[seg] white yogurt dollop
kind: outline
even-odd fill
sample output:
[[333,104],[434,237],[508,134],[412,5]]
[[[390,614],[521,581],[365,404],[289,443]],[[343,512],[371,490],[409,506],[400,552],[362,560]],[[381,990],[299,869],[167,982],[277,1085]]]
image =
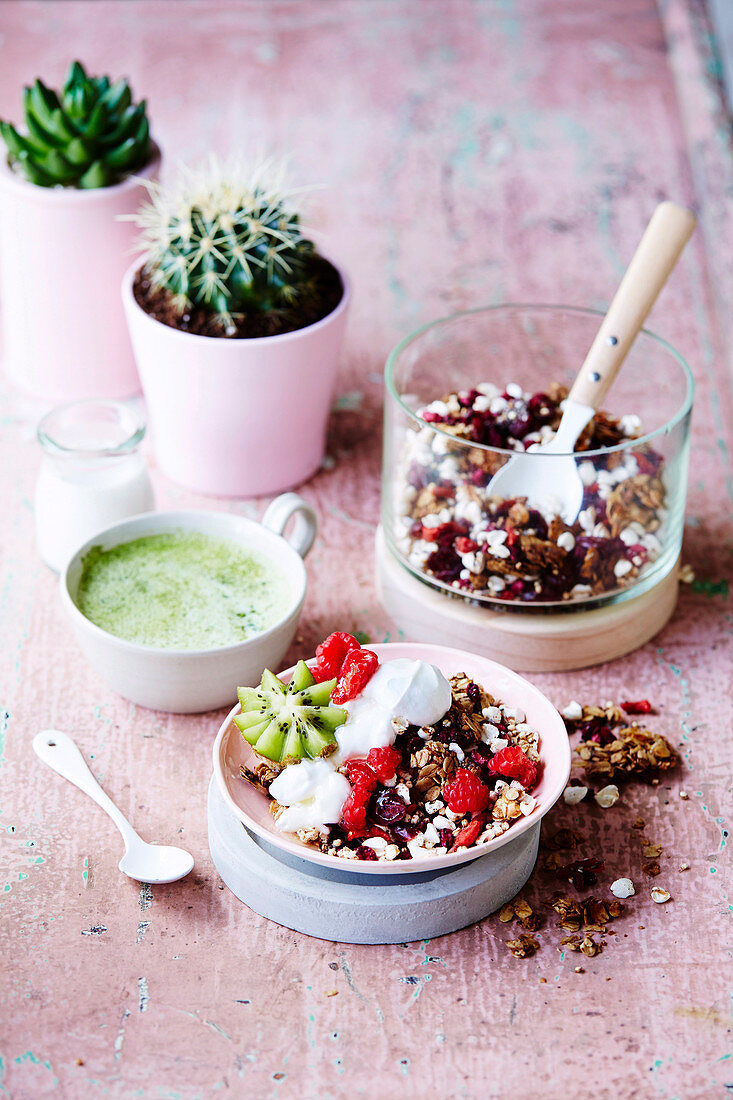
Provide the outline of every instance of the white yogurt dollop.
[[419,726],[432,725],[441,719],[450,707],[452,696],[449,682],[436,666],[422,661],[403,658],[386,662],[380,666],[359,696],[344,705],[349,715],[345,724],[335,731],[339,749],[335,756],[338,764],[354,756],[366,756],[371,748],[387,746],[394,742],[395,734],[393,719],[400,719],[405,723]]
[[399,719],[403,725],[435,725],[451,707],[452,695],[450,683],[437,667],[419,660],[395,659],[381,665],[359,696],[343,705],[348,712],[347,721],[335,731],[338,749],[327,758],[287,765],[270,786],[269,792],[280,805],[288,807],[276,821],[281,831],[294,831],[300,828],[320,827],[339,821],[343,805],[351,789],[348,780],[335,769],[353,757],[365,757],[371,748],[392,745],[397,734],[392,720]]
[[277,820],[277,827],[283,831],[293,832],[300,828],[321,827],[325,824],[339,822],[343,805],[351,789],[346,777],[337,772],[330,759],[316,759],[286,766],[269,787],[269,792],[280,805],[288,807]]

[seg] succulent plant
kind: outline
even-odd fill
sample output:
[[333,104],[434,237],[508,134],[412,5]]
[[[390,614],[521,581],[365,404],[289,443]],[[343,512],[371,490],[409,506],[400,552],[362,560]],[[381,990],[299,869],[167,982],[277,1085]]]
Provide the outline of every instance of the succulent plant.
[[155,286],[167,288],[180,315],[196,305],[215,315],[225,330],[231,327],[232,317],[251,311],[273,311],[294,305],[307,278],[307,258],[314,253],[314,244],[303,237],[298,214],[289,207],[288,196],[281,186],[282,167],[268,161],[248,170],[239,161],[220,161],[213,157],[198,171],[182,168],[178,180],[170,187],[147,183],[151,201],[133,218],[143,231],[141,241],[145,268]]
[[150,159],[151,145],[145,100],[135,105],[126,79],[111,83],[107,76],[89,77],[80,62],[76,61],[71,66],[62,91],[58,93],[46,87],[40,79],[23,91],[26,133],[22,134],[9,122],[0,120],[0,133],[7,147],[11,161],[32,183],[46,187],[102,188],[114,184],[143,166]]

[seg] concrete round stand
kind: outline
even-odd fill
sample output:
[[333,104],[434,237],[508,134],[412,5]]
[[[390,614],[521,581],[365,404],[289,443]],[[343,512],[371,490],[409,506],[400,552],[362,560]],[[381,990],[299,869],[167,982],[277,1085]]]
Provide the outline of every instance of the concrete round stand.
[[208,798],[209,847],[215,866],[228,888],[251,909],[279,924],[308,935],[337,942],[375,944],[397,943],[426,939],[449,933],[478,921],[505,904],[524,886],[536,862],[541,822],[512,842],[453,870],[401,876],[361,875],[322,868],[279,851],[248,831],[226,806],[212,777]]
[[452,598],[417,579],[390,553],[380,526],[376,538],[376,573],[378,594],[386,611],[400,629],[400,640],[431,641],[478,653],[498,661],[516,671],[563,671],[590,666],[615,659],[643,645],[664,627],[674,611],[678,589],[678,564],[649,591],[622,602],[586,611],[558,613],[527,613],[497,612]]

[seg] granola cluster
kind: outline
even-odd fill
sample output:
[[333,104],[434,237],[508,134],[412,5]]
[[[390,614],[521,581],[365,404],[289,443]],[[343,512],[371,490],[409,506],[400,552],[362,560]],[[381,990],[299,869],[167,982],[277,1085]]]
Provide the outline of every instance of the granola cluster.
[[[550,441],[559,424],[568,390],[554,383],[546,393],[528,395],[512,382],[502,391],[490,383],[482,383],[471,391],[450,394],[418,411],[426,427],[408,430],[396,501],[395,532],[398,548],[410,565],[461,595],[506,601],[549,602],[590,598],[629,586],[661,553],[665,503],[661,456],[646,446],[594,453],[577,465],[584,487],[583,505],[575,523],[568,525],[561,519],[559,503],[548,502],[539,509],[523,498],[507,500],[487,495],[487,485],[506,457],[486,446],[523,452]],[[575,450],[593,452],[635,439],[641,424],[635,415],[617,418],[598,411],[579,438]]]
[[[427,858],[465,847],[479,846],[507,832],[515,821],[532,814],[537,802],[530,791],[537,781],[540,757],[538,733],[526,722],[524,712],[497,700],[463,673],[451,677],[452,706],[436,726],[396,728],[394,748],[401,758],[393,779],[375,783],[369,802],[365,829],[349,830],[343,822],[323,829],[298,830],[298,839],[340,859],[378,860],[389,861]],[[243,777],[266,792],[280,767],[263,762],[252,771],[242,768]],[[283,810],[273,799],[269,808],[276,818]],[[350,761],[338,769],[352,781]]]
[[[639,878],[607,876],[607,882],[598,883],[606,864],[599,855],[579,856],[587,841],[584,831],[565,825],[543,834],[538,865],[539,875],[527,886],[530,893],[539,893],[539,877],[556,879],[573,887],[576,893],[566,893],[567,886],[534,903],[524,896],[516,897],[499,911],[498,919],[504,926],[516,922],[523,928],[520,937],[505,941],[508,952],[518,958],[527,958],[540,950],[541,943],[533,933],[545,928],[545,916],[537,907],[555,912],[557,928],[566,935],[551,938],[559,951],[575,952],[592,959],[602,952],[616,932],[610,925],[626,913],[624,901],[637,895]],[[586,779],[573,778],[563,793],[565,807],[596,804],[605,811],[619,803],[619,789],[611,783],[594,793],[587,784],[595,778],[637,779],[653,787],[659,783],[659,776],[678,764],[678,755],[666,739],[640,726],[632,717],[656,713],[649,700],[586,706],[572,700],[562,711],[569,733],[581,736],[575,759],[585,772]],[[633,870],[651,880],[647,894],[656,905],[672,901],[671,892],[654,881],[662,872],[663,846],[645,835],[646,821],[638,816],[628,824]],[[684,861],[677,866],[680,873],[689,871],[691,863]],[[687,792],[678,791],[681,802],[689,801]],[[575,973],[584,973],[583,966],[575,966]],[[600,797],[613,790],[615,797]],[[611,896],[601,896],[606,889]]]
[[678,764],[678,754],[666,738],[643,727],[636,721],[629,722],[627,715],[621,707],[612,702],[600,707],[571,703],[562,714],[570,733],[579,732],[582,738],[575,749],[575,759],[589,778],[627,778],[664,773]]

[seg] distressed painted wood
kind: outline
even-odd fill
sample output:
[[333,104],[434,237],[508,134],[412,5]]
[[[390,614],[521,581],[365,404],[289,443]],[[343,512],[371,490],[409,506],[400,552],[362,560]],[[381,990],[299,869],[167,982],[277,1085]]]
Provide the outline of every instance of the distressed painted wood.
[[[733,1083],[730,1026],[730,654],[731,469],[730,465],[731,161],[700,0],[539,0],[311,0],[307,3],[7,2],[0,5],[0,117],[17,116],[20,86],[38,74],[58,81],[71,57],[133,77],[170,159],[271,144],[292,151],[295,178],[329,185],[312,196],[310,220],[354,276],[356,296],[325,468],[303,491],[322,517],[323,535],[308,561],[310,591],[293,660],[335,627],[361,628],[382,641],[392,630],[375,597],[371,553],[379,500],[381,370],[388,348],[415,325],[456,308],[503,300],[546,300],[604,307],[659,197],[699,205],[701,226],[649,321],[689,359],[698,383],[685,553],[699,577],[663,633],[634,655],[602,668],[533,678],[557,702],[650,696],[662,709],[656,724],[684,753],[683,774],[656,788],[630,786],[615,809],[559,807],[549,825],[577,824],[587,836],[581,853],[606,858],[600,889],[629,873],[639,890],[603,954],[588,960],[557,952],[560,933],[549,924],[536,957],[513,960],[503,944],[513,934],[494,918],[440,941],[376,948],[308,940],[251,914],[220,885],[207,854],[205,816],[211,742],[222,716],[172,717],[136,709],[107,691],[75,650],[50,576],[33,548],[32,494],[39,455],[32,434],[41,408],[4,390],[0,416],[0,685],[2,689],[2,821],[0,1095],[29,1100],[49,1096],[146,1098],[412,1096],[567,1096],[718,1097]],[[29,747],[33,733],[50,725],[73,732],[100,781],[145,837],[188,846],[197,859],[193,877],[180,885],[142,890],[118,874],[119,841],[113,827],[80,793],[38,764]],[[639,813],[663,850],[661,882],[674,896],[666,906],[651,903],[632,822]],[[165,482],[153,468],[160,506],[212,505]],[[258,517],[265,501],[218,505]],[[553,886],[536,876],[529,896],[545,897]]]

